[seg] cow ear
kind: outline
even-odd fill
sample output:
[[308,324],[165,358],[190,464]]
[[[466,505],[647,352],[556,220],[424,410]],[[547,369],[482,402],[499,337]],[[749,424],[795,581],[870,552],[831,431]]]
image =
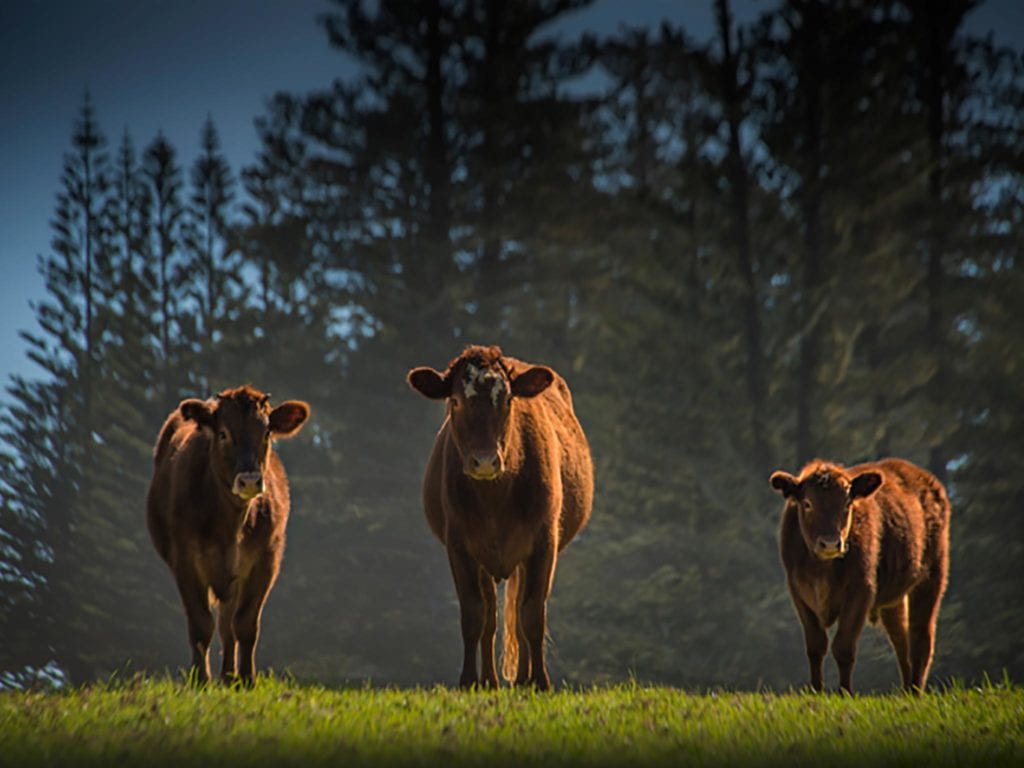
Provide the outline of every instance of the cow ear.
[[444,375],[429,367],[418,367],[409,371],[407,375],[407,381],[411,387],[426,397],[432,399],[445,399],[451,395],[451,382]]
[[869,471],[858,475],[852,479],[849,494],[851,498],[858,498],[870,496],[882,485],[883,481],[881,474],[874,471]]
[[193,421],[202,427],[207,427],[212,428],[214,425],[214,414],[208,402],[198,399],[190,398],[181,402],[179,406],[179,411],[184,419]]
[[780,492],[787,498],[793,498],[797,496],[799,491],[799,481],[792,475],[783,471],[775,471],[769,478],[770,485],[776,490]]
[[516,397],[531,398],[537,396],[545,390],[553,383],[555,375],[551,368],[543,366],[534,366],[515,377],[511,384],[511,394]]
[[290,400],[279,405],[270,413],[268,422],[270,431],[277,437],[287,438],[297,434],[310,415],[310,408],[308,404],[302,401]]

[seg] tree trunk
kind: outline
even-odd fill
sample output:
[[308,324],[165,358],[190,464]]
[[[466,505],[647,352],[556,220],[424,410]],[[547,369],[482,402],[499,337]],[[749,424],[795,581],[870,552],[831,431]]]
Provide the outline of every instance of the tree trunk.
[[816,451],[813,424],[816,407],[816,379],[819,359],[818,306],[822,300],[820,279],[822,255],[820,214],[821,132],[821,89],[820,8],[814,0],[803,6],[800,34],[802,46],[800,85],[805,94],[803,129],[806,144],[801,203],[804,225],[804,255],[801,312],[802,319],[797,394],[797,422],[796,431],[797,465],[812,459]]
[[763,358],[761,318],[751,248],[749,204],[749,180],[741,149],[740,136],[742,110],[738,91],[737,62],[731,44],[731,17],[728,0],[716,0],[716,11],[720,41],[722,45],[721,82],[728,126],[728,150],[727,165],[732,198],[737,269],[742,281],[741,309],[746,349],[746,374],[748,395],[750,403],[751,457],[754,467],[766,469],[770,460],[764,425],[766,390]]
[[[943,203],[944,183],[943,177],[945,125],[945,84],[944,71],[949,55],[949,19],[939,11],[933,10],[925,15],[928,23],[926,102],[929,154],[928,192],[931,213],[927,244],[926,284],[927,288],[927,344],[936,366],[928,391],[928,397],[932,418],[941,421],[946,408],[945,390],[948,379],[946,362],[945,321],[943,309],[944,291],[943,257],[944,243]],[[945,482],[947,457],[943,436],[937,435],[929,451],[928,468],[939,480]]]
[[426,87],[428,122],[427,150],[424,162],[428,187],[428,220],[426,228],[426,242],[420,263],[422,286],[412,286],[415,292],[424,288],[428,311],[424,327],[434,327],[433,323],[441,321],[446,329],[451,325],[447,302],[441,302],[443,306],[430,311],[439,296],[443,294],[448,268],[451,262],[450,241],[451,219],[449,154],[446,132],[447,122],[444,105],[445,84],[442,66],[445,47],[441,32],[441,5],[439,0],[431,0],[427,10],[427,42]]
[[500,266],[501,238],[499,232],[501,157],[499,136],[502,129],[505,97],[505,83],[499,73],[502,55],[500,36],[505,15],[505,0],[491,0],[486,3],[485,42],[481,96],[483,127],[482,208],[481,227],[482,245],[479,264],[477,300],[478,306],[477,328],[497,335],[500,328],[500,302],[497,295],[501,283]]

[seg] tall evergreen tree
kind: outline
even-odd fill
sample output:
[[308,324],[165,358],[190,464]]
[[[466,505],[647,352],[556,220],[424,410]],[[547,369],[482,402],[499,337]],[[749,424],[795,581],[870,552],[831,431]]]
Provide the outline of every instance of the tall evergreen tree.
[[[956,218],[956,193],[950,190],[950,147],[952,136],[957,132],[958,112],[965,95],[964,70],[954,46],[954,40],[967,14],[976,3],[972,0],[953,0],[949,2],[927,4],[913,1],[906,3],[911,15],[910,28],[916,32],[915,47],[919,64],[915,77],[927,134],[927,213],[919,246],[925,263],[927,300],[927,345],[934,369],[928,388],[933,424],[941,421],[952,405],[946,391],[951,384],[949,360],[952,349],[949,343],[952,305],[947,276],[951,234],[948,223]],[[946,480],[949,457],[948,434],[933,426],[928,461],[929,469],[941,480]]]
[[[26,431],[20,420],[27,415],[26,409],[13,406],[0,416],[0,539],[0,625],[3,629],[4,641],[0,648],[0,689],[20,684],[35,677],[38,671],[54,659],[46,650],[39,652],[38,633],[44,621],[38,608],[46,587],[45,575],[50,563],[50,555],[45,544],[46,530],[29,494],[34,490],[31,481],[38,478],[25,476],[33,468],[23,457],[31,450],[30,441],[36,439],[36,434]],[[7,388],[16,401],[25,404],[34,391],[24,380],[16,380]]]
[[[223,327],[235,306],[239,288],[238,255],[230,238],[229,219],[234,198],[235,181],[228,163],[221,151],[219,135],[212,118],[208,117],[201,130],[200,151],[191,168],[191,189],[189,212],[183,238],[189,258],[179,267],[179,278],[191,284],[189,294],[194,312],[195,322],[183,332],[186,337],[193,339],[193,348],[197,351],[208,343],[215,345],[222,339]],[[200,376],[208,389],[210,382],[221,382],[226,373],[213,358],[206,361],[209,366]],[[183,322],[185,313],[178,319]]]
[[150,201],[152,222],[150,252],[154,263],[152,268],[157,281],[159,300],[160,379],[163,384],[162,401],[167,404],[171,403],[183,384],[180,370],[173,353],[176,346],[171,340],[177,330],[175,300],[179,295],[177,275],[177,267],[182,257],[182,228],[185,215],[182,172],[177,160],[176,151],[163,135],[159,134],[146,148],[143,164],[143,171]]
[[[78,608],[75,654],[80,663],[89,665],[94,676],[129,663],[152,662],[149,648],[156,646],[160,622],[152,601],[146,601],[155,568],[146,556],[150,545],[139,515],[149,478],[154,424],[158,424],[168,407],[156,401],[161,389],[160,372],[159,300],[151,250],[151,197],[127,131],[119,150],[114,184],[104,207],[104,227],[112,233],[97,286],[102,302],[97,318],[103,329],[102,368],[97,377],[96,436],[91,482],[98,505],[94,515],[80,526],[80,547],[85,554],[75,583],[69,586]],[[127,616],[121,607],[125,601],[137,606]]]
[[583,60],[573,46],[544,36],[544,29],[567,14],[588,5],[591,0],[532,0],[513,4],[500,0],[480,0],[466,4],[460,21],[466,38],[460,52],[467,76],[461,95],[467,183],[462,207],[473,233],[463,247],[473,256],[473,308],[478,332],[504,333],[502,305],[511,304],[509,293],[518,289],[524,265],[541,246],[529,239],[535,219],[529,215],[531,204],[555,202],[550,195],[553,185],[563,189],[570,180],[561,175],[572,162],[579,135],[571,131],[577,104],[559,94],[559,84],[580,73]]
[[[745,344],[746,374],[750,413],[752,466],[762,470],[769,465],[770,455],[766,431],[767,387],[762,336],[762,314],[758,276],[763,270],[758,269],[753,251],[750,200],[752,182],[748,168],[749,151],[744,151],[742,135],[744,128],[742,116],[749,108],[749,101],[744,91],[749,88],[750,79],[745,84],[739,59],[743,54],[744,37],[740,35],[734,44],[732,19],[728,0],[717,0],[715,6],[720,54],[721,103],[724,109],[727,134],[727,151],[726,164],[731,196],[734,221],[736,269],[743,289],[738,301],[742,308]],[[735,48],[736,42],[741,48],[738,52]]]
[[74,679],[85,679],[91,671],[72,660],[74,640],[62,622],[77,611],[71,586],[84,565],[85,556],[76,532],[96,511],[97,500],[93,483],[95,412],[98,372],[99,335],[97,326],[98,272],[109,249],[110,233],[102,214],[112,175],[104,141],[87,94],[72,136],[73,152],[66,154],[53,224],[53,253],[41,262],[49,298],[36,307],[41,333],[27,336],[34,357],[48,373],[48,382],[37,385],[27,383],[20,394],[35,402],[31,412],[19,421],[18,429],[34,428],[48,437],[23,456],[39,488],[24,496],[39,503],[31,509],[46,525],[45,543],[52,559],[45,574],[46,588],[41,604],[40,646],[57,658]]

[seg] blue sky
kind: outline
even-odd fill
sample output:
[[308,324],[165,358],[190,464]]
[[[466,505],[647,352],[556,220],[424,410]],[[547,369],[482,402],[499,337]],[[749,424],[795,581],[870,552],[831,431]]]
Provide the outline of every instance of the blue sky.
[[[38,256],[49,251],[50,224],[64,154],[69,148],[72,128],[86,90],[90,91],[100,126],[114,148],[127,128],[139,150],[161,130],[177,148],[180,162],[188,167],[198,144],[200,127],[209,113],[220,131],[224,151],[236,173],[254,156],[258,142],[253,122],[275,91],[304,92],[353,74],[352,63],[329,47],[315,17],[333,7],[325,0],[8,0],[0,4],[0,387],[5,386],[11,373],[35,375],[39,372],[26,358],[18,330],[35,328],[30,302],[44,298],[44,288],[36,267]],[[560,25],[563,29],[584,28],[610,34],[622,23],[655,25],[664,17],[686,26],[692,38],[704,41],[711,33],[711,0],[599,0],[593,7],[573,15]],[[990,0],[971,15],[969,29],[978,34],[994,29],[997,42],[1021,47],[1024,40],[1024,1]],[[732,0],[738,17],[746,19],[775,4],[764,0]]]

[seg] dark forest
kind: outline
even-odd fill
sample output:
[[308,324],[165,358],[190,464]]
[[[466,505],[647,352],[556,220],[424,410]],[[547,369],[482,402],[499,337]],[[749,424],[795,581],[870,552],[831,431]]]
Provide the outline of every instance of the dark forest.
[[[163,136],[109,140],[87,96],[77,108],[40,267],[47,289],[24,340],[42,375],[11,377],[0,418],[0,687],[42,680],[73,683],[186,666],[188,650],[182,611],[171,577],[148,541],[143,509],[157,431],[177,402],[245,383],[311,404],[313,415],[300,436],[279,446],[293,493],[284,569],[264,612],[260,667],[327,684],[453,684],[461,661],[458,608],[445,554],[424,521],[419,494],[424,465],[444,410],[411,392],[404,375],[415,365],[442,368],[468,344],[499,344],[510,356],[555,367],[568,381],[596,463],[593,520],[560,559],[550,605],[551,678],[585,686],[634,679],[693,689],[802,686],[807,661],[777,552],[781,500],[768,485],[768,474],[820,456],[848,464],[895,454],[927,467],[948,486],[953,508],[950,582],[939,623],[933,680],[1024,679],[1024,257],[1024,56],[962,29],[972,2],[784,0],[746,26],[735,23],[727,0],[715,0],[715,38],[698,44],[680,25],[627,29],[612,37],[552,35],[548,28],[586,0],[338,1],[321,22],[324,41],[360,62],[359,76],[306,93],[275,93],[256,120],[262,148],[243,169],[228,167],[214,122],[195,127],[201,152],[187,168]],[[892,690],[900,679],[882,632],[867,630],[856,672],[860,689]]]

